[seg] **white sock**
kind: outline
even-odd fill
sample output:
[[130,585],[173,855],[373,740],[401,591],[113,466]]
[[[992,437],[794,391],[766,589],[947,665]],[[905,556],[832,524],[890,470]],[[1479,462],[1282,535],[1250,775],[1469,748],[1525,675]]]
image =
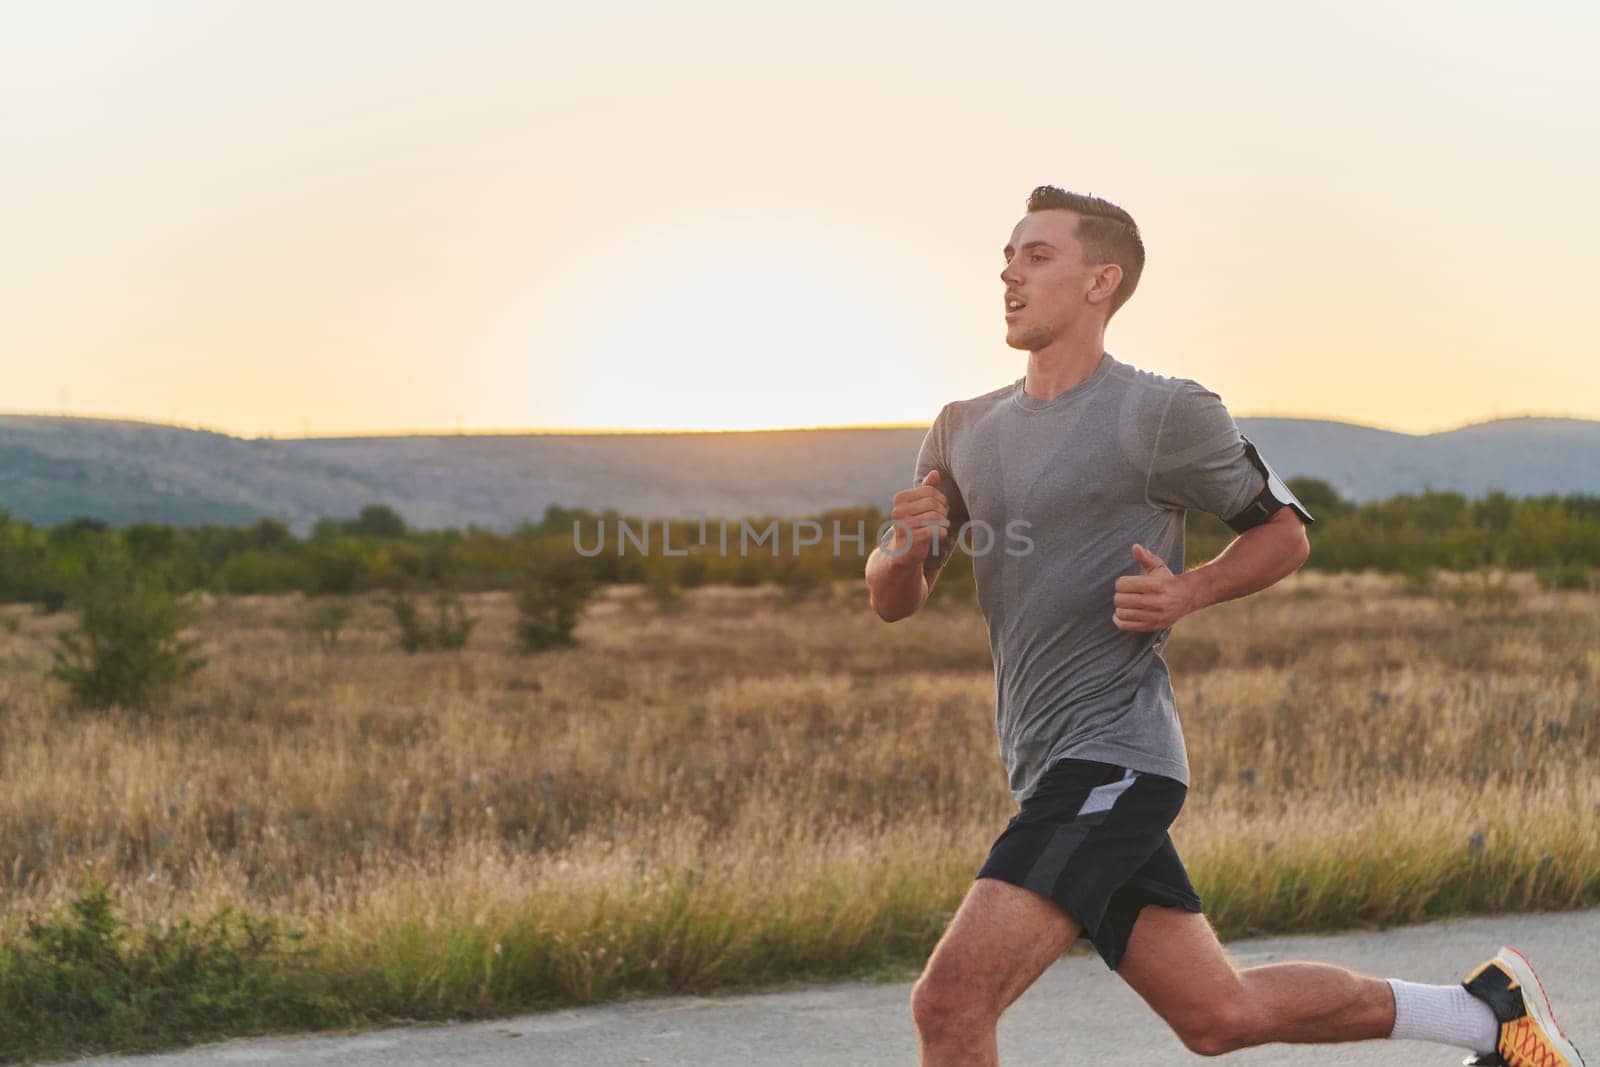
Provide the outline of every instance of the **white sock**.
[[1489,1005],[1471,994],[1461,985],[1446,986],[1417,984],[1390,977],[1389,982],[1395,998],[1396,1018],[1390,1038],[1428,1041],[1461,1047],[1480,1053],[1495,1052],[1499,1033],[1499,1023]]

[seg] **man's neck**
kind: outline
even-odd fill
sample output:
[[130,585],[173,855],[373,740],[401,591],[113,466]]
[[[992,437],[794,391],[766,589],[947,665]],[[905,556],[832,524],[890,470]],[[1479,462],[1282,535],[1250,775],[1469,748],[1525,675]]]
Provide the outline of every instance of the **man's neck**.
[[1030,352],[1024,386],[1025,393],[1034,399],[1048,400],[1087,380],[1097,371],[1104,356],[1103,335],[1097,332],[1093,337],[1059,339],[1045,348]]

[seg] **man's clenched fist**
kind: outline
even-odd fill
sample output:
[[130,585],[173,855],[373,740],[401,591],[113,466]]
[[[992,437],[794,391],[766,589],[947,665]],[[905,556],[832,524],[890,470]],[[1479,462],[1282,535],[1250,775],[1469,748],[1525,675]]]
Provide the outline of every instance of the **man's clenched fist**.
[[937,468],[929,471],[920,485],[897,492],[894,498],[890,518],[896,521],[887,551],[896,564],[906,566],[923,563],[929,555],[936,535],[943,542],[949,535],[949,501],[938,488],[940,473]]
[[1113,623],[1118,629],[1126,631],[1157,632],[1168,628],[1195,609],[1188,586],[1180,576],[1176,576],[1159,556],[1136,543],[1132,548],[1133,555],[1143,571],[1143,575],[1118,577],[1115,583]]

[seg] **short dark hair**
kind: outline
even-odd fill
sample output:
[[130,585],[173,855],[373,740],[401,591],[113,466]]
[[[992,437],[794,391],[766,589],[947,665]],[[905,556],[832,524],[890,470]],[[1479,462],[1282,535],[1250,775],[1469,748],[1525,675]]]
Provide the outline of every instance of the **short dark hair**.
[[1145,250],[1137,224],[1126,210],[1101,198],[1066,191],[1050,184],[1034,188],[1026,201],[1027,213],[1060,208],[1077,213],[1079,220],[1075,235],[1083,248],[1086,262],[1093,264],[1115,263],[1121,267],[1124,276],[1112,298],[1108,319],[1132,296],[1140,278],[1145,261]]

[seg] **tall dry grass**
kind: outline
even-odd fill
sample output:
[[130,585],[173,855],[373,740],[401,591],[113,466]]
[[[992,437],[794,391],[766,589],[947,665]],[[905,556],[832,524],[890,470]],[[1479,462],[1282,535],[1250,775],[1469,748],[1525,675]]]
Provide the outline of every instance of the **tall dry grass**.
[[[695,589],[666,611],[638,589],[610,590],[583,619],[579,647],[528,659],[515,654],[510,596],[470,597],[479,624],[465,653],[400,654],[381,601],[362,603],[338,648],[324,649],[299,625],[308,608],[295,597],[211,601],[201,631],[208,664],[184,699],[149,720],[69,714],[44,674],[52,635],[65,620],[20,612],[0,636],[0,934],[14,937],[26,917],[59,909],[92,877],[109,879],[134,926],[158,926],[230,905],[304,927],[338,993],[373,1016],[441,1017],[655,990],[680,990],[913,963],[931,946],[1012,808],[994,748],[992,675],[982,620],[973,604],[948,604],[892,626],[873,617],[859,585],[798,601],[769,590]],[[1223,935],[1397,922],[1462,912],[1600,904],[1600,600],[1590,592],[1541,593],[1527,577],[1420,593],[1388,578],[1300,574],[1264,593],[1184,620],[1169,647],[1194,775],[1189,800],[1172,833]]]

